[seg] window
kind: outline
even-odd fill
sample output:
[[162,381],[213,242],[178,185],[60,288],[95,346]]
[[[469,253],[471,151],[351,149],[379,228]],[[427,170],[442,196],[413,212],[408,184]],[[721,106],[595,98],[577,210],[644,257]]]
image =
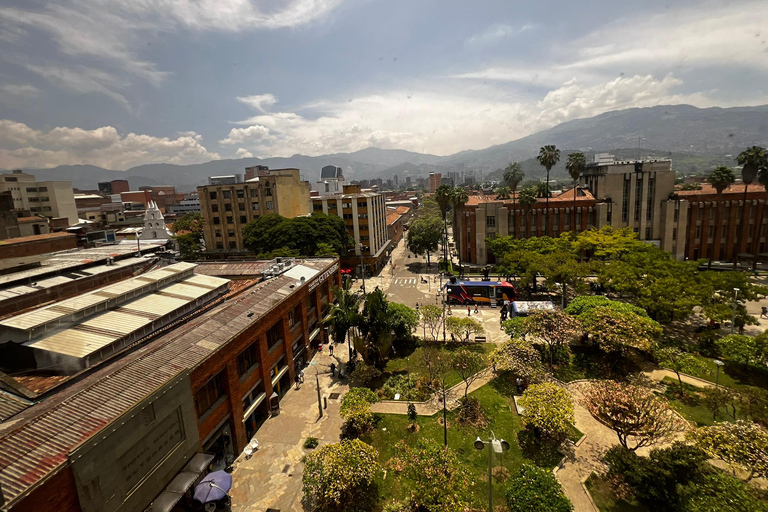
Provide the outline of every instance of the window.
[[37,188],[38,192],[47,192],[47,187],[43,186]]
[[242,214],[239,218],[240,223],[245,224],[247,223],[247,217],[243,215]]
[[224,205],[225,207],[225,211],[227,212],[231,212],[232,210],[232,205],[228,203]]
[[31,202],[39,202],[39,198],[37,197],[30,197],[27,199]]
[[256,400],[264,391],[263,380],[260,379],[247,395],[243,399],[243,410],[246,411]]
[[251,189],[250,192],[250,197],[253,198],[258,198],[259,196],[258,189]]
[[260,207],[258,202],[253,202],[252,205],[252,210],[257,211],[259,211]]
[[221,242],[216,242],[216,248],[219,250],[223,250],[223,243]]
[[231,192],[227,190],[223,191],[223,198],[226,199],[230,199],[231,197]]
[[496,227],[495,216],[487,216],[486,219],[486,227],[489,228],[494,228]]
[[48,196],[41,196],[40,199],[40,201],[44,202],[48,202],[50,200]]
[[271,201],[267,201],[266,204],[266,208],[269,210],[273,210],[273,202]]
[[241,211],[245,211],[246,209],[245,203],[238,203],[238,209]]
[[213,224],[215,225],[219,225],[220,223],[220,218],[218,217],[213,217]]
[[215,237],[217,238],[221,238],[222,235],[220,230],[216,230],[215,233]]
[[301,305],[295,307],[292,311],[289,312],[289,325],[292,330],[299,325],[300,325],[302,316],[301,311]]
[[677,228],[673,228],[672,235],[672,239],[675,240],[677,239]]
[[234,237],[235,235],[235,231],[233,229],[229,229],[228,232],[228,236],[230,237]]
[[623,183],[622,204],[622,222],[628,222],[628,213],[630,190],[630,180],[629,175],[625,175],[625,178]]
[[267,338],[268,350],[272,350],[275,346],[282,342],[283,338],[282,333],[282,321],[279,321],[269,329],[266,334]]
[[323,207],[321,203],[314,203],[313,206],[313,210],[316,211],[322,211],[323,209]]
[[268,185],[266,185],[265,190],[265,195],[268,196],[272,196],[272,192]]
[[217,198],[217,192],[213,191],[215,192],[210,192],[210,194],[209,195],[211,200],[216,200]]
[[651,229],[650,227],[646,227],[645,232],[645,238],[646,240],[651,239]]
[[204,415],[211,407],[215,405],[218,400],[225,395],[225,384],[224,373],[223,371],[211,379],[195,393],[195,405],[198,418]]
[[368,218],[368,215],[364,213],[359,213],[357,218],[366,219]]
[[365,208],[367,207],[367,203],[365,202],[357,202],[357,207],[360,208]]
[[217,212],[219,211],[218,204],[212,204],[211,207],[211,211],[213,212]]
[[652,220],[653,214],[653,206],[655,198],[655,177],[650,177],[648,181],[647,198],[647,207],[646,220]]
[[332,209],[334,210],[337,209],[337,205],[336,201],[333,201],[328,203],[328,208],[329,210]]
[[244,190],[240,189],[236,191],[236,197],[240,199],[244,198]]
[[360,238],[360,241],[367,241],[369,240],[369,236],[367,235],[362,235],[358,238]]
[[26,187],[26,192],[36,192],[39,190],[35,187]]
[[350,220],[354,218],[353,214],[345,214],[347,213],[343,214],[343,219],[348,220]]
[[231,250],[235,250],[237,249],[237,245],[236,241],[230,241],[229,244],[229,249]]
[[227,224],[233,224],[233,217],[231,216],[227,216]]
[[238,373],[241,378],[258,365],[257,356],[257,347],[258,343],[254,342],[237,356],[237,363]]
[[701,236],[701,226],[697,226],[696,229],[695,233],[695,237],[698,238]]
[[638,175],[636,178],[636,194],[634,208],[634,217],[635,221],[639,221],[640,219],[642,192],[643,183],[642,182],[642,175]]
[[708,235],[710,238],[714,237],[714,226],[709,226],[709,231]]

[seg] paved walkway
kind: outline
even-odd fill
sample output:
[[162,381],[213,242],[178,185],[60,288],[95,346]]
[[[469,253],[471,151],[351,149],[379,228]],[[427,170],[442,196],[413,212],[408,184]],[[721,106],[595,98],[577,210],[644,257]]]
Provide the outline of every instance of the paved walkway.
[[322,419],[318,419],[318,411],[315,367],[309,366],[305,371],[305,382],[298,391],[293,387],[282,400],[280,414],[267,420],[256,433],[261,448],[248,460],[242,456],[236,461],[233,476],[232,502],[234,510],[241,511],[263,512],[269,508],[285,511],[301,511],[301,481],[303,470],[302,457],[310,451],[303,448],[304,439],[311,436],[317,437],[321,445],[338,442],[342,421],[339,415],[340,399],[349,389],[348,380],[341,381],[329,375],[329,365],[333,362],[346,361],[348,352],[345,345],[335,344],[334,348],[336,358],[331,358],[327,353],[327,344],[322,353],[314,356],[320,373],[319,382],[322,396],[327,397],[332,393],[339,393],[339,399],[329,400]]

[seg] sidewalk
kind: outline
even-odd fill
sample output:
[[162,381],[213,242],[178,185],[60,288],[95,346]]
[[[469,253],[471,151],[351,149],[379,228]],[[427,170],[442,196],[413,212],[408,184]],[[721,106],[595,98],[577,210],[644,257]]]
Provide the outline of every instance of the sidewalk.
[[[261,448],[248,460],[241,456],[235,463],[231,493],[233,510],[242,511],[263,512],[269,508],[286,511],[301,511],[301,480],[303,471],[302,456],[311,451],[303,448],[304,439],[311,436],[318,438],[320,445],[338,442],[342,421],[339,415],[340,399],[349,389],[348,380],[342,382],[330,376],[329,365],[334,361],[338,367],[340,361],[347,361],[348,354],[346,345],[334,344],[334,358],[328,355],[328,345],[324,346],[322,353],[315,356],[316,367],[308,366],[305,370],[305,382],[298,391],[294,386],[281,401],[281,411],[279,415],[269,418],[256,433]],[[323,419],[318,418],[317,394],[315,368],[319,369],[319,383],[322,396],[327,397],[332,393],[340,393],[337,399],[328,398],[328,407],[323,412]]]

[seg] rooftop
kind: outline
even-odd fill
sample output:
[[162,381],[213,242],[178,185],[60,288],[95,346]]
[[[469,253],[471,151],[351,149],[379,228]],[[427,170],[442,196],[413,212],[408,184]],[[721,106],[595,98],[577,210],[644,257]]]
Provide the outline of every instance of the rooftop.
[[[717,190],[711,185],[707,183],[700,183],[701,188],[697,190],[676,190],[675,193],[682,198],[691,198],[702,195],[717,194]],[[733,196],[734,195],[744,195],[745,187],[743,183],[734,183],[723,191],[723,195]],[[747,194],[768,194],[764,185],[757,183],[753,183],[747,186]]]
[[395,212],[389,212],[386,217],[386,221],[387,225],[390,225],[394,223],[401,218],[403,214]]
[[[492,195],[476,194],[478,195],[470,195],[466,204],[472,206],[487,203],[511,203],[513,199],[498,199],[498,196]],[[548,202],[564,202],[568,201],[573,202],[574,198],[574,189],[570,188],[557,195],[550,197]],[[577,201],[594,201],[595,199],[587,189],[579,187]],[[542,204],[546,202],[546,198],[538,198],[536,205]]]
[[[273,310],[298,289],[295,279],[282,275],[258,284],[238,295],[217,303],[176,328],[159,335],[133,352],[96,370],[85,378],[58,392],[45,401],[28,408],[0,425],[0,482],[8,506],[67,462],[68,454],[181,372],[195,368],[253,323],[268,317]],[[311,259],[301,264],[320,273],[338,264],[336,259]],[[313,284],[309,280],[304,286]]]
[[23,244],[27,243],[42,242],[58,239],[69,238],[75,238],[74,234],[62,232],[55,232],[57,233],[42,234],[23,237],[18,237],[4,240],[0,240],[0,246],[6,246]]

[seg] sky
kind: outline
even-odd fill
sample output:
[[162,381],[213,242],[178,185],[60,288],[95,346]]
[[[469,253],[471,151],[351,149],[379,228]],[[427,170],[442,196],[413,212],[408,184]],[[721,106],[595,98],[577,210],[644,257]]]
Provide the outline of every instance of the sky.
[[768,105],[768,1],[638,1],[386,0],[4,0],[0,5],[0,168],[39,168],[86,163],[120,171],[144,163],[190,164],[225,158],[318,155],[359,150],[367,147],[392,148],[442,155],[504,143],[570,120],[625,108],[687,103],[698,107]]

